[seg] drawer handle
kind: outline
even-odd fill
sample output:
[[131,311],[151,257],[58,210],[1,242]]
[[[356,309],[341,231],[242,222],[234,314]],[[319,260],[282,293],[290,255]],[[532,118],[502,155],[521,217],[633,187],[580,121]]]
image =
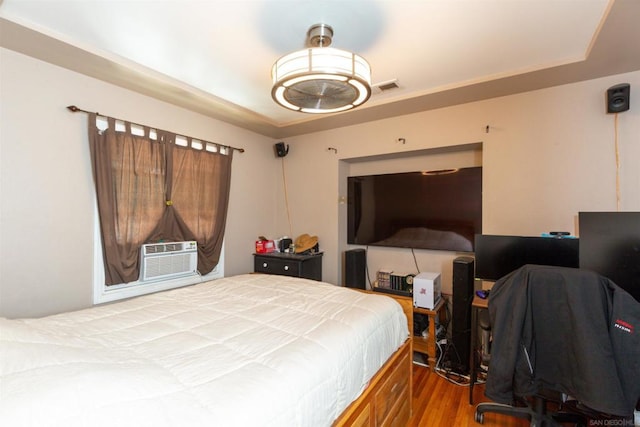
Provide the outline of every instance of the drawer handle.
[[264,267],[262,268],[266,268],[268,265],[265,261],[262,266]]
[[289,270],[289,266],[287,265],[285,265],[284,268],[285,271],[288,271]]

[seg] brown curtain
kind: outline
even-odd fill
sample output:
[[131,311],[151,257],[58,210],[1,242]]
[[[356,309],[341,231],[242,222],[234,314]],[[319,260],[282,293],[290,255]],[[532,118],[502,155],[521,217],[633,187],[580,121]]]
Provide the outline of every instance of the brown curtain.
[[[106,286],[138,280],[139,272],[140,246],[145,243],[164,241],[196,240],[198,244],[198,269],[201,274],[207,274],[217,265],[221,252],[227,213],[233,150],[208,143],[202,143],[200,148],[194,148],[189,138],[187,147],[176,145],[176,134],[157,130],[157,139],[151,139],[149,127],[143,127],[144,135],[140,136],[131,133],[131,123],[125,122],[125,132],[115,130],[115,119],[108,117],[108,128],[102,132],[96,125],[96,114],[89,114],[89,139],[103,245],[103,251]],[[207,149],[213,147],[214,152]]]
[[[221,147],[204,143],[203,149],[192,149],[193,139],[187,139],[189,148],[173,144],[168,156],[166,196],[167,206],[158,227],[150,237],[149,241],[168,240],[194,240],[198,242],[198,270],[202,275],[212,271],[218,263],[222,247],[229,197],[232,155],[233,150],[227,148],[228,154],[220,154]],[[208,151],[205,147],[214,147],[215,152]]]

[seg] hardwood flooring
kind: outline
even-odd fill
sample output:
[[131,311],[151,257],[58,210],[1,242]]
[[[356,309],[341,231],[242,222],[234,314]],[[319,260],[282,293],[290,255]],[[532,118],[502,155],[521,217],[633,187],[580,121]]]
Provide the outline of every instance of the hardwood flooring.
[[502,415],[486,413],[484,419],[484,424],[479,424],[474,421],[475,404],[489,400],[484,396],[484,385],[474,385],[474,405],[469,405],[469,386],[460,386],[453,383],[424,367],[413,364],[413,415],[407,427],[478,427],[482,426],[491,427],[518,427],[530,426],[528,421]]

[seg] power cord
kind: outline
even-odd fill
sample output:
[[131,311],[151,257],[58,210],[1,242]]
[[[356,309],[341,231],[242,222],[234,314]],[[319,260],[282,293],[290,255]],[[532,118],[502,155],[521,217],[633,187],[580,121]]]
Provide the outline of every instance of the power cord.
[[365,270],[368,283],[369,287],[369,289],[373,290],[373,286],[371,280],[368,267],[368,246],[366,246],[365,249]]
[[616,211],[620,211],[620,198],[621,200],[620,191],[620,159],[618,137],[618,113],[615,113],[614,122],[614,143],[615,155],[616,177]]
[[[450,302],[449,298],[448,298],[443,295],[440,297],[445,299],[445,320],[443,324],[440,325],[442,325],[446,336],[452,317],[451,311],[450,308]],[[437,338],[440,339],[439,335]]]
[[285,166],[284,157],[281,157],[282,167],[282,171],[283,185],[287,215],[289,226],[289,234],[292,239],[293,237],[292,228],[291,217],[289,207],[287,184],[285,172]]
[[[460,386],[470,386],[471,382],[470,375],[461,374],[455,371],[452,363],[447,364],[445,363],[449,360],[445,359],[453,353],[455,353],[457,359],[459,360],[459,356],[451,340],[444,339],[439,339],[436,344],[440,353],[436,363],[434,371],[437,375],[454,384]],[[476,376],[476,380],[474,384],[482,384],[486,382],[486,370],[480,367],[478,371],[479,376]]]
[[417,274],[420,274],[420,269],[418,265],[417,260],[414,249],[412,248],[411,247],[411,252],[413,256],[414,263],[416,268]]

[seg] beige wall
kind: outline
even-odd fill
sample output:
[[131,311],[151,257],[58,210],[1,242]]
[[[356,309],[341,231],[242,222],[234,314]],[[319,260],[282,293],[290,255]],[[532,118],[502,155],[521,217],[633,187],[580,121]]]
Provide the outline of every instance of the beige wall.
[[232,183],[226,242],[225,273],[231,275],[251,271],[255,237],[274,227],[274,187],[277,182],[277,163],[263,161],[274,157],[270,139],[203,116],[4,49],[0,49],[0,179],[0,316],[15,317],[37,316],[91,306],[92,299],[94,200],[86,129],[87,115],[69,112],[65,107],[75,103],[78,107],[224,144],[246,148],[245,154],[235,153],[232,168]]
[[[91,300],[93,233],[93,193],[88,154],[85,115],[69,113],[64,107],[73,103],[82,108],[247,149],[246,153],[234,155],[230,209],[226,235],[225,274],[232,275],[251,271],[254,240],[260,234],[276,237],[285,234],[317,233],[325,255],[323,263],[325,281],[342,284],[342,255],[346,248],[346,206],[339,199],[346,194],[346,176],[366,171],[414,169],[423,163],[459,162],[484,165],[484,233],[534,235],[551,230],[567,230],[577,234],[576,219],[579,210],[616,210],[614,130],[614,116],[604,113],[604,92],[615,83],[628,82],[632,88],[632,109],[618,116],[618,135],[620,156],[621,210],[640,210],[640,169],[635,165],[640,157],[640,103],[633,91],[640,86],[640,72],[631,73],[306,135],[284,140],[292,148],[283,163],[273,155],[273,140],[179,108],[0,48],[0,316],[35,316],[90,306]],[[382,267],[408,272],[416,270],[410,250],[376,248],[370,250],[370,273]],[[451,288],[451,262],[457,253],[415,250],[421,271],[442,271],[445,291]],[[282,163],[286,171],[291,227],[287,218],[282,177]],[[442,148],[471,145],[475,148],[442,155]]]
[[[483,165],[483,231],[487,234],[509,234],[533,236],[553,230],[566,230],[578,235],[577,214],[581,211],[616,211],[615,117],[605,113],[605,92],[608,87],[623,82],[631,83],[632,89],[640,87],[640,72],[626,74],[425,112],[288,139],[291,149],[287,159],[288,185],[295,234],[305,232],[318,234],[324,254],[324,279],[333,283],[342,284],[342,255],[346,248],[346,207],[339,198],[346,195],[346,175],[420,169],[421,162],[433,161],[442,166],[459,161]],[[636,166],[640,155],[640,101],[631,95],[631,110],[618,115],[618,135],[620,159],[620,210],[640,211],[640,169]],[[412,252],[406,249],[369,248],[369,271],[373,276],[380,267],[405,272],[416,272]],[[442,272],[444,291],[451,291],[451,263],[458,253],[415,250],[419,270]],[[461,146],[478,143],[482,148],[472,153],[460,152],[441,163],[441,148]],[[279,229],[284,230],[283,204],[279,203]],[[398,142],[398,138],[405,138],[405,143]],[[327,148],[337,148],[337,154]]]

